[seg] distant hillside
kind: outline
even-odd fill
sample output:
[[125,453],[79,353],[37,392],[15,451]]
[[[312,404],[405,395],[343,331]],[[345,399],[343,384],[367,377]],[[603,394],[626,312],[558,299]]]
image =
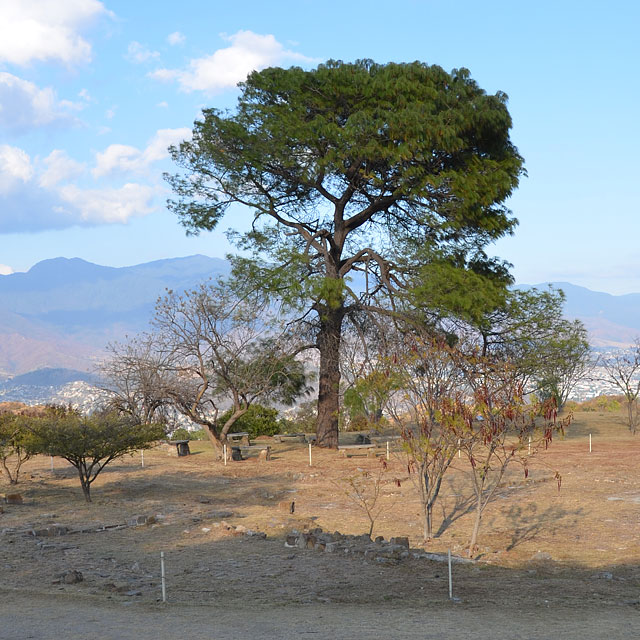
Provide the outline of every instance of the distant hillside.
[[21,386],[42,386],[40,387],[62,386],[72,382],[81,381],[94,384],[99,380],[96,375],[71,369],[61,368],[52,368],[47,367],[19,375],[15,376],[2,384],[0,382],[0,388],[10,389]]
[[589,332],[591,344],[596,347],[627,347],[634,343],[635,338],[640,335],[640,293],[629,294],[617,296],[602,292],[596,292],[583,287],[564,282],[553,282],[534,285],[520,285],[519,288],[525,289],[534,286],[539,289],[543,289],[550,285],[558,289],[562,289],[566,295],[566,301],[564,311],[566,317],[580,319],[585,325]]
[[157,298],[168,288],[178,291],[191,288],[208,279],[228,273],[230,264],[224,260],[196,255],[190,257],[161,260],[129,267],[116,268],[97,265],[78,259],[57,258],[40,262],[26,272],[0,276],[0,379],[44,367],[67,368],[90,372],[107,343],[138,333],[147,327]]
[[[168,288],[178,291],[193,288],[205,280],[229,273],[229,263],[224,260],[196,255],[188,257],[161,260],[128,267],[117,268],[101,266],[79,259],[56,258],[38,263],[27,272],[0,276],[0,382],[6,378],[45,368],[74,370],[87,373],[93,370],[107,343],[123,339],[147,328],[157,299]],[[628,346],[640,332],[640,294],[617,296],[593,291],[564,282],[550,283],[564,290],[567,296],[566,317],[581,319],[589,329],[592,342],[595,346]],[[545,288],[547,282],[535,286]]]

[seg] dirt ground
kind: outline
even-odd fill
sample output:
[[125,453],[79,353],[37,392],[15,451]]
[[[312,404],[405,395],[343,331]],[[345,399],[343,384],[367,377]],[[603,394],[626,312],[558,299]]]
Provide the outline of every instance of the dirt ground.
[[[164,446],[144,453],[144,468],[139,454],[113,462],[93,484],[93,503],[85,504],[74,469],[59,459],[37,458],[27,463],[18,489],[25,504],[3,504],[0,519],[0,639],[98,636],[102,638],[169,638],[188,632],[190,638],[296,638],[308,635],[331,638],[432,638],[637,638],[640,634],[640,436],[630,437],[616,414],[577,413],[567,436],[534,460],[528,479],[515,466],[484,516],[478,560],[453,566],[453,600],[449,599],[447,565],[423,558],[409,558],[385,565],[363,556],[285,547],[286,533],[315,527],[357,535],[369,530],[366,515],[347,497],[344,479],[365,468],[375,472],[380,460],[357,456],[343,459],[334,452],[314,449],[311,467],[305,444],[274,445],[271,461],[216,462],[207,443],[191,443],[192,455],[180,459]],[[424,546],[417,495],[400,455],[391,455],[379,504],[386,507],[375,523],[374,535],[409,537],[412,548],[463,556],[472,525],[470,489],[462,459],[445,482],[435,519],[436,539]],[[161,603],[160,552],[165,556],[167,604]],[[45,537],[41,531],[55,524],[68,528],[67,535]],[[81,572],[83,581],[67,584],[64,575]],[[267,534],[265,539],[234,530],[238,527]],[[554,477],[557,469],[562,476],[561,491]],[[294,501],[294,514],[283,507]],[[148,524],[132,526],[133,517]]]

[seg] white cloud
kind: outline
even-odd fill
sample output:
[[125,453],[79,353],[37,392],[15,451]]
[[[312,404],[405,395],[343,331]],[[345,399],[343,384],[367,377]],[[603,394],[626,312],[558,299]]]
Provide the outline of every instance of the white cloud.
[[172,46],[180,45],[184,43],[186,39],[184,35],[181,32],[177,31],[172,33],[167,36],[167,42]]
[[169,104],[165,101],[161,101],[161,102],[156,104],[156,107],[161,108],[168,108]]
[[0,72],[0,126],[5,129],[14,133],[20,133],[38,127],[56,124],[73,122],[74,118],[69,112],[78,111],[85,105],[65,100],[58,101],[55,91],[49,87],[41,89],[33,83],[6,72]]
[[262,35],[247,31],[239,31],[233,35],[224,37],[232,44],[228,47],[220,49],[209,56],[192,60],[187,68],[181,70],[159,69],[149,74],[153,78],[163,81],[177,80],[182,90],[188,92],[197,90],[211,92],[232,88],[245,79],[250,72],[279,64],[285,60],[311,61],[310,59],[287,49],[271,35]]
[[132,183],[128,183],[119,188],[82,189],[74,185],[67,185],[60,188],[59,193],[62,200],[77,210],[82,221],[88,223],[126,223],[131,217],[147,215],[153,211],[152,202],[155,191],[150,186]]
[[138,64],[150,61],[159,57],[159,52],[150,50],[144,45],[136,41],[132,41],[129,45],[125,58],[130,61]]
[[30,181],[34,174],[34,170],[29,155],[21,149],[7,145],[0,145],[0,194],[6,194],[18,187],[25,184]]
[[61,182],[65,182],[82,174],[85,170],[85,166],[69,157],[64,150],[54,150],[45,158],[43,162],[46,168],[40,175],[38,182],[41,187],[48,188],[53,187]]
[[69,65],[81,62],[88,62],[91,58],[91,46],[78,32],[99,16],[112,15],[99,0],[7,0],[3,0],[0,4],[0,61],[21,65],[26,65],[34,61],[57,60]]
[[7,265],[1,264],[0,265],[0,275],[9,275],[13,273],[15,273],[14,272],[13,268]]
[[115,144],[109,145],[104,151],[96,154],[96,165],[91,173],[97,178],[115,172],[132,172],[143,173],[153,163],[168,157],[168,147],[190,137],[192,129],[184,128],[158,130],[144,150],[129,145]]

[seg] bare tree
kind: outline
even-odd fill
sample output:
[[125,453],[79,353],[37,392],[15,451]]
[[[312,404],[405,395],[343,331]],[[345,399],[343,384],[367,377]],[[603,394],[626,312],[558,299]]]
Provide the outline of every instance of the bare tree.
[[173,412],[169,393],[170,367],[166,355],[158,350],[152,336],[143,334],[125,343],[112,343],[107,348],[111,356],[103,362],[99,368],[100,377],[105,381],[103,388],[106,394],[108,408],[130,415],[143,424],[154,422],[167,423]]
[[525,396],[523,383],[519,373],[511,364],[473,356],[461,361],[470,393],[470,401],[453,404],[448,415],[443,414],[442,419],[461,428],[460,446],[470,463],[472,484],[476,502],[474,523],[468,549],[469,557],[475,553],[483,513],[493,497],[509,465],[514,462],[520,462],[527,476],[529,459],[541,449],[548,447],[557,431],[562,432],[571,420],[571,415],[558,421],[555,401],[552,397],[544,401],[529,401]]
[[419,494],[423,517],[423,534],[425,541],[431,539],[433,534],[433,507],[438,497],[443,479],[458,449],[459,431],[454,421],[442,419],[450,412],[450,403],[460,399],[461,376],[452,357],[452,349],[442,337],[419,336],[406,334],[403,351],[395,354],[390,360],[397,378],[397,390],[389,399],[387,409],[395,425],[399,428],[410,474]]
[[[257,295],[238,295],[227,283],[204,284],[195,290],[180,294],[170,291],[158,301],[152,324],[154,330],[120,351],[120,358],[110,366],[118,382],[115,387],[127,391],[121,394],[126,404],[131,397],[134,406],[131,410],[154,416],[171,409],[204,428],[219,455],[229,431],[240,417],[256,402],[273,402],[289,403],[308,389],[303,364],[295,358],[303,348],[298,339],[277,320],[275,312]],[[223,424],[218,420],[224,412],[227,416]]]
[[639,423],[638,404],[637,400],[640,393],[640,338],[636,338],[634,347],[626,351],[620,351],[613,355],[600,360],[600,364],[606,372],[604,380],[613,384],[621,391],[625,398],[627,407],[627,425],[631,433],[635,435]]

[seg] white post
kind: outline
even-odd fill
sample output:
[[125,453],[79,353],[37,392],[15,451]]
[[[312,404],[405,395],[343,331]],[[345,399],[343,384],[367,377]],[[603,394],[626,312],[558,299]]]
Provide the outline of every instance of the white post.
[[458,442],[458,458],[461,458],[461,450],[460,446],[461,444],[461,440],[459,437]]
[[53,456],[51,456],[50,459],[50,467],[52,473],[54,469],[54,467]]
[[223,444],[223,448],[224,464],[226,467],[227,463],[227,448],[226,444]]
[[313,444],[309,443],[309,466],[312,466],[312,445]]
[[452,566],[451,555],[451,551],[449,548],[448,553],[448,568],[449,590],[449,599],[453,599],[452,592]]
[[589,451],[591,454],[592,450],[592,436],[590,432],[589,437]]
[[162,598],[162,602],[166,604],[166,590],[165,575],[164,552],[160,552],[161,570],[161,580]]
[[141,450],[141,467],[145,468],[144,467],[144,450]]
[[386,460],[389,461],[390,454],[389,441],[387,441],[386,444]]
[[531,453],[531,436],[529,436],[528,441],[528,450],[529,456]]

